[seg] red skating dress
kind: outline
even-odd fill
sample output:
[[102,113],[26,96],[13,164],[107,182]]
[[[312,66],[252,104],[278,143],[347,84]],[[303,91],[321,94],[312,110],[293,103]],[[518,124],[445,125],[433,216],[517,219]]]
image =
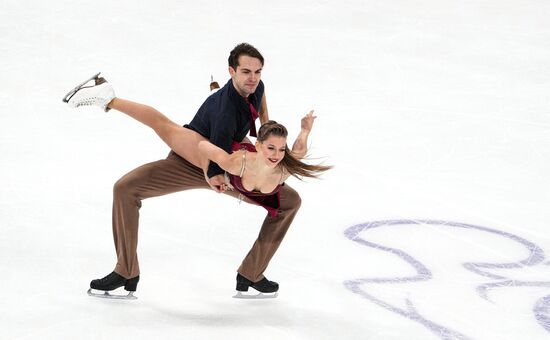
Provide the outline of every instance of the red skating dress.
[[[227,173],[230,183],[236,191],[237,191],[242,195],[253,201],[255,203],[265,208],[271,217],[276,217],[278,214],[280,206],[280,190],[284,183],[280,184],[270,193],[262,193],[258,191],[249,191],[244,188],[241,177]],[[232,147],[233,151],[245,150],[249,152],[257,152],[254,145],[249,143],[241,143],[233,142]],[[244,170],[244,163],[243,165],[243,172]]]

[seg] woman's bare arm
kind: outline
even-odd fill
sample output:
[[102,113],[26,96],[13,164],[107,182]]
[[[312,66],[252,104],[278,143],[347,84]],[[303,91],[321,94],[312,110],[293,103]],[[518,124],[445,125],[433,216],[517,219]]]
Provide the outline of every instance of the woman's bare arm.
[[[305,157],[307,153],[307,140],[312,128],[314,120],[318,117],[313,116],[313,109],[307,115],[302,118],[301,123],[301,130],[293,145],[292,150],[292,155],[297,158],[301,159]],[[291,176],[288,172],[281,168],[282,173],[281,175],[280,184],[285,181]]]
[[218,164],[222,169],[231,174],[235,175],[239,175],[242,167],[242,155],[244,151],[239,151],[229,154],[225,151],[217,146],[205,140],[198,143],[198,147],[199,153],[204,157]]
[[302,118],[301,123],[301,130],[293,145],[292,150],[293,155],[299,159],[304,158],[307,152],[307,140],[312,128],[314,120],[315,120],[316,116],[313,116],[313,109],[307,115]]

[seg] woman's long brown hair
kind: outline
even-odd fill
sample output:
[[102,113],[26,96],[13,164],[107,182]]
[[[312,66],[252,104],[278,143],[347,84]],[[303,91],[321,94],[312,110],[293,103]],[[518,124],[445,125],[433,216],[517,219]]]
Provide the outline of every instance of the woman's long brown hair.
[[[293,155],[287,144],[285,147],[285,153],[283,158],[279,164],[291,175],[299,179],[303,177],[318,178],[320,174],[332,168],[332,166],[326,166],[318,164],[314,165],[305,163]],[[288,133],[287,129],[283,125],[271,120],[261,126],[258,132],[257,141],[264,142],[270,135],[287,138]]]

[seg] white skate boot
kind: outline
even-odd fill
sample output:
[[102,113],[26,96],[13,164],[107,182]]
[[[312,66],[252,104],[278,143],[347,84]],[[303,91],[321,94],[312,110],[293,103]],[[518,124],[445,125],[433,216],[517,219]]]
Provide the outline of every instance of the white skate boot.
[[[77,86],[65,95],[62,101],[68,103],[69,106],[74,108],[82,106],[98,106],[106,112],[111,109],[106,106],[116,97],[112,87],[103,77],[99,77],[100,73],[98,73]],[[87,85],[87,84],[94,80],[94,83]]]

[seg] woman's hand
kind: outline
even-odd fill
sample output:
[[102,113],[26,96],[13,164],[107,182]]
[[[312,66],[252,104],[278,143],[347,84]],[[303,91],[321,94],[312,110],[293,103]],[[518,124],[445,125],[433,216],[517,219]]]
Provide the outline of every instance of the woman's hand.
[[318,117],[313,115],[314,110],[311,110],[307,115],[302,118],[301,123],[301,130],[303,131],[310,132],[312,128],[314,120]]
[[223,175],[218,175],[211,178],[208,178],[206,171],[204,171],[204,176],[206,181],[212,189],[218,193],[224,193],[226,189],[225,184],[225,180]]
[[208,178],[206,171],[205,169],[204,172],[204,176],[206,181],[212,189],[218,193],[223,193],[228,190],[232,191],[234,188],[227,180],[227,178],[223,175],[218,175],[211,178]]

